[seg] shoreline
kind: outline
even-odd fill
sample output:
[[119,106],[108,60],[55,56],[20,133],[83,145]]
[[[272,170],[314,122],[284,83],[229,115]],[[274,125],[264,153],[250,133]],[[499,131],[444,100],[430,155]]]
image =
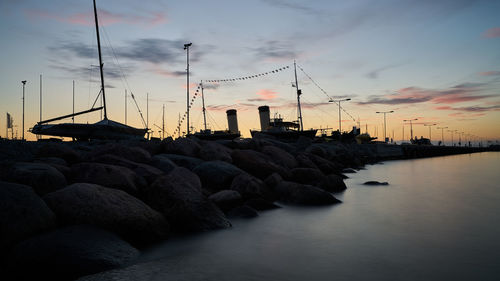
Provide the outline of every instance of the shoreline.
[[[257,217],[260,212],[280,207],[273,203],[310,206],[342,203],[334,195],[346,189],[343,179],[348,169],[361,169],[364,165],[387,160],[407,159],[491,151],[487,148],[401,146],[381,144],[365,144],[317,143],[307,139],[300,139],[293,144],[265,138],[230,141],[204,141],[182,138],[177,140],[110,142],[106,141],[86,142],[32,142],[0,140],[0,181],[3,206],[1,221],[3,232],[0,246],[3,253],[1,271],[12,280],[34,277],[45,277],[55,280],[69,280],[123,266],[134,260],[145,247],[167,240],[173,233],[177,236],[231,227],[231,219]],[[68,269],[60,271],[61,263],[68,263]]]

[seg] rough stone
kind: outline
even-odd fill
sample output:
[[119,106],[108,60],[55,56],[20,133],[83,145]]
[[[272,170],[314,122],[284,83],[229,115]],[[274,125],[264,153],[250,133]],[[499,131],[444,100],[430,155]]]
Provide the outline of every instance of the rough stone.
[[156,156],[163,157],[164,157],[170,160],[178,166],[186,168],[190,170],[192,170],[197,166],[202,163],[203,163],[203,160],[193,157],[181,155],[171,154],[160,154]]
[[233,162],[236,166],[249,173],[264,180],[268,176],[275,172],[281,175],[282,177],[287,178],[289,177],[289,172],[284,168],[272,162],[272,158],[264,154],[256,151],[250,150],[234,150],[231,155]]
[[20,162],[14,164],[8,175],[8,181],[29,185],[29,186],[33,187],[37,194],[42,195],[56,190],[66,186],[67,182],[65,176],[55,168],[47,164],[41,163],[32,163]]
[[173,140],[163,142],[164,149],[165,153],[170,154],[176,154],[193,157],[197,157],[201,147],[200,146],[197,141],[191,138],[176,138],[178,139],[171,141]]
[[226,212],[231,209],[242,204],[243,201],[240,193],[236,191],[232,190],[222,190],[209,196],[208,198],[218,206],[222,211]]
[[282,202],[303,205],[328,205],[333,204],[341,202],[329,193],[319,188],[314,186],[291,182],[283,181],[277,185],[275,189],[279,195]]
[[245,199],[254,198],[265,198],[271,200],[274,198],[274,194],[271,192],[263,181],[251,175],[246,173],[242,173],[234,178],[231,184],[231,189],[239,192]]
[[198,175],[204,187],[209,189],[218,191],[219,190],[228,189],[231,185],[231,183],[236,176],[240,174],[244,173],[244,171],[233,165],[229,163],[222,161],[207,161],[201,163],[192,170]]
[[284,167],[290,169],[294,168],[298,166],[298,163],[294,156],[286,151],[277,147],[273,146],[264,146],[261,151],[265,154],[271,157],[275,163]]
[[231,149],[223,145],[213,141],[207,141],[202,143],[199,153],[200,158],[204,160],[211,161],[218,160],[230,163],[232,163],[231,153],[232,151]]

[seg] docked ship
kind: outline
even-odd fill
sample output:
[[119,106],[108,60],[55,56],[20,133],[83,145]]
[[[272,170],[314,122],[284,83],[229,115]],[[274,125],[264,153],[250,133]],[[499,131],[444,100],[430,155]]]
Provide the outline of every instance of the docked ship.
[[297,95],[297,104],[298,120],[294,121],[285,121],[279,116],[271,119],[270,116],[269,106],[262,106],[258,107],[260,120],[261,129],[260,131],[250,130],[252,137],[260,135],[271,136],[279,139],[294,140],[301,136],[310,138],[314,138],[317,132],[317,129],[304,130],[303,125],[301,109],[300,98],[302,92],[299,88],[297,77],[296,62],[294,61],[295,84],[293,85],[296,89]]
[[[108,119],[107,116],[102,58],[100,42],[99,29],[96,5],[95,0],[93,1],[99,59],[101,89],[91,109],[50,119],[38,122],[30,131],[34,134],[39,135],[44,135],[73,138],[75,140],[106,139],[118,140],[123,139],[143,139],[148,130],[147,128],[136,128],[114,121]],[[93,124],[75,123],[47,124],[47,123],[93,112],[99,110],[103,110],[104,116],[103,120]],[[94,108],[96,102],[100,95],[102,95],[103,106]]]

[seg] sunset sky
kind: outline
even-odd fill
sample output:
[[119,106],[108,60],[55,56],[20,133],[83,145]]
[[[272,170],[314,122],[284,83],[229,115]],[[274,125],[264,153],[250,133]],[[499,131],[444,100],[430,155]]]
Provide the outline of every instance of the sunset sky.
[[[97,0],[100,23],[109,119],[124,123],[125,90],[133,93],[146,119],[146,96],[149,92],[149,124],[158,136],[162,110],[165,104],[167,132],[173,134],[179,116],[186,111],[186,53],[182,45],[193,42],[190,52],[191,82],[257,76],[250,79],[205,84],[205,97],[210,128],[219,130],[227,128],[225,110],[237,109],[240,130],[244,136],[249,136],[249,129],[259,127],[257,106],[270,105],[272,115],[276,113],[289,120],[296,119],[296,94],[292,87],[294,58],[303,70],[298,69],[299,86],[302,90],[304,124],[306,128],[338,128],[338,106],[328,102],[328,97],[352,99],[342,104],[342,128],[349,129],[360,121],[363,133],[366,127],[371,135],[383,137],[383,116],[375,111],[396,111],[387,115],[388,135],[398,141],[402,139],[404,119],[419,119],[413,123],[414,135],[428,137],[430,129],[423,124],[438,124],[432,127],[432,140],[441,139],[441,131],[437,127],[446,127],[444,139],[449,142],[452,130],[491,140],[500,140],[500,1],[442,0],[363,0],[347,1],[249,0],[177,1],[155,0],[142,1],[118,0]],[[6,112],[11,113],[20,138],[22,122],[22,80],[27,80],[25,130],[31,128],[39,119],[39,76],[43,74],[43,120],[72,112],[72,83],[74,79],[76,111],[90,109],[99,91],[98,62],[92,0],[0,0],[0,35],[2,39],[0,57],[0,136],[5,137]],[[195,98],[191,112],[191,121],[196,130],[202,128],[201,98]],[[138,112],[130,97],[127,104],[129,125],[142,126]],[[99,112],[75,117],[76,122],[97,122],[100,117]],[[405,138],[409,139],[410,129],[408,123],[404,128]],[[27,132],[24,137],[33,140],[35,136]],[[197,89],[193,83],[191,93]]]

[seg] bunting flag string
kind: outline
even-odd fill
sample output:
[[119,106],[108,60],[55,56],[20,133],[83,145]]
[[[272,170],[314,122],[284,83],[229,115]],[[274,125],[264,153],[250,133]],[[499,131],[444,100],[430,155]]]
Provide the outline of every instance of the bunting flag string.
[[[195,92],[194,92],[188,107],[190,110],[195,100],[200,92],[201,86],[202,88],[202,83],[199,83]],[[187,118],[187,110],[183,115],[179,123],[174,132],[174,135],[180,132],[183,121]]]
[[265,72],[253,75],[248,76],[244,76],[235,78],[224,79],[220,79],[206,80],[206,82],[213,83],[227,82],[231,82],[245,80],[253,79],[261,77],[267,75],[280,72],[290,68],[290,66],[285,66],[280,68]]

